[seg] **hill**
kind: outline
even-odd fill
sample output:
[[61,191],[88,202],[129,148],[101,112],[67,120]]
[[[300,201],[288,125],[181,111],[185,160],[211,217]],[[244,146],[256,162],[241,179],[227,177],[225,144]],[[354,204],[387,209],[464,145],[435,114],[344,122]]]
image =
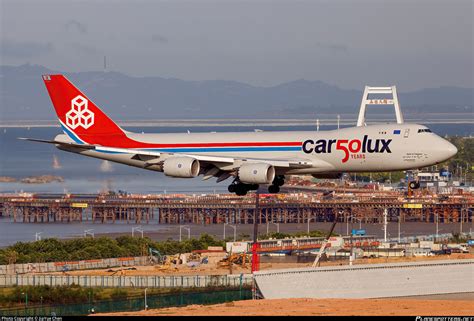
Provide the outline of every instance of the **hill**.
[[[179,118],[294,118],[318,117],[315,115],[357,114],[363,88],[356,90],[348,90],[327,84],[322,81],[297,80],[270,87],[258,87],[235,81],[223,80],[190,81],[170,78],[152,77],[133,77],[117,72],[79,72],[64,74],[89,96],[88,97],[101,106],[116,120],[133,120]],[[25,64],[20,66],[0,66],[0,102],[0,117],[2,121],[15,120],[54,120],[55,116],[41,78],[42,74],[63,73],[42,66]],[[407,115],[422,115],[436,113],[473,113],[474,97],[474,88],[440,87],[399,94],[403,112]],[[384,113],[393,113],[392,109],[386,108],[375,112]]]

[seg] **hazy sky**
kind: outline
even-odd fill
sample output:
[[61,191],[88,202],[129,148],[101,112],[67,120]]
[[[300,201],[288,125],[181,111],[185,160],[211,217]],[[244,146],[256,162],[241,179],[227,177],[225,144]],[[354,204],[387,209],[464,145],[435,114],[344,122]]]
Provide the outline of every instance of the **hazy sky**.
[[40,64],[56,70],[69,71],[103,70],[103,56],[107,55],[108,69],[138,76],[157,76],[196,80],[222,79],[235,80],[257,85],[270,86],[297,79],[320,80],[346,88],[361,89],[366,84],[376,85],[397,84],[402,91],[447,85],[452,86],[474,87],[473,78],[473,1],[452,0],[342,1],[178,1],[18,1],[0,0],[1,6],[1,64],[16,65],[25,63]]

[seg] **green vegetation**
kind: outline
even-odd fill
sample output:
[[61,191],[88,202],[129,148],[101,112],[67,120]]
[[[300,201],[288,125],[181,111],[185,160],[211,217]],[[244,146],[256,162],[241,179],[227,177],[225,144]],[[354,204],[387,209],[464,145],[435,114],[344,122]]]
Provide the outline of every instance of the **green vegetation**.
[[471,238],[467,235],[462,235],[458,232],[451,232],[452,236],[447,240],[451,243],[467,243],[467,241]]
[[210,246],[224,246],[224,242],[217,239],[207,234],[202,234],[199,239],[195,239],[185,240],[181,242],[169,239],[161,242],[154,241],[148,238],[135,238],[128,236],[122,236],[115,239],[107,237],[93,238],[84,238],[69,240],[59,240],[54,238],[46,239],[34,242],[17,242],[16,244],[0,250],[0,264],[39,262],[67,261],[122,257],[148,255],[148,248],[151,247],[159,251],[162,255],[167,255],[190,252],[193,250],[206,249]]
[[444,167],[449,168],[449,171],[457,175],[460,173],[457,173],[458,168],[462,168],[462,172],[464,177],[465,170],[468,170],[466,177],[468,181],[472,180],[474,177],[473,173],[474,153],[474,138],[468,138],[460,137],[454,136],[456,137],[449,137],[448,140],[455,145],[458,149],[458,153],[452,158],[446,162],[443,163]]
[[88,300],[98,300],[104,298],[102,294],[102,289],[97,288],[92,291],[91,289],[81,287],[77,285],[65,286],[59,286],[53,287],[45,285],[39,286],[26,286],[7,288],[2,288],[0,294],[0,302],[1,306],[5,306],[17,304],[25,304],[26,298],[28,299],[28,304],[58,304],[73,303],[88,302]]
[[[0,307],[5,308],[7,307],[24,306],[26,301],[26,296],[28,299],[28,305],[46,305],[71,304],[92,302],[127,299],[131,298],[142,297],[144,293],[144,289],[140,288],[105,288],[93,287],[95,288],[82,287],[74,284],[69,286],[50,286],[46,285],[30,286],[17,286],[6,288],[0,288]],[[149,288],[146,293],[151,296],[162,294],[175,294],[190,292],[206,292],[224,290],[229,290],[229,287],[208,287],[206,288]]]
[[[258,240],[264,240],[272,238],[275,239],[294,238],[308,236],[307,232],[288,233],[275,232],[271,232],[267,234],[260,234],[258,238],[260,239]],[[324,232],[316,230],[314,231],[310,231],[309,236],[312,237],[326,237],[328,232]],[[332,233],[333,236],[336,236],[338,234]]]
[[[398,171],[394,172],[379,172],[367,173],[365,172],[357,173],[355,177],[356,177],[358,181],[369,182],[370,182],[371,179],[373,182],[377,182],[384,183],[390,181],[394,183],[400,182],[400,180],[405,178],[406,174],[402,171]],[[354,178],[354,174],[351,174],[351,177]]]
[[[149,238],[140,238],[128,236],[121,236],[115,239],[109,237],[91,238],[82,238],[70,240],[60,240],[53,238],[32,242],[18,242],[6,248],[0,249],[0,264],[45,262],[72,261],[133,256],[143,256],[148,255],[148,247],[158,250],[163,255],[171,255],[181,253],[188,253],[194,250],[199,250],[206,249],[210,246],[218,246],[225,247],[225,241],[232,241],[232,236],[223,241],[207,234],[203,234],[197,239],[184,240],[181,242],[170,239],[163,241],[154,241]],[[291,233],[279,233],[274,232],[267,234],[260,234],[259,239],[299,237],[306,236],[306,232]],[[326,236],[325,232],[317,231],[311,231],[309,236],[314,237],[322,237]],[[237,240],[250,239],[250,236],[246,234],[240,234]]]

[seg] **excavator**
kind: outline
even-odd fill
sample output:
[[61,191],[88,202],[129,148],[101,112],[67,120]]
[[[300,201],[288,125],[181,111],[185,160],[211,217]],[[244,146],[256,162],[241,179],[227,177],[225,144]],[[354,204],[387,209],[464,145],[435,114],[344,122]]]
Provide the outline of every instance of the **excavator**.
[[217,263],[218,268],[230,268],[232,264],[240,265],[242,268],[246,268],[247,263],[251,261],[249,256],[245,253],[235,254],[230,253],[229,255]]

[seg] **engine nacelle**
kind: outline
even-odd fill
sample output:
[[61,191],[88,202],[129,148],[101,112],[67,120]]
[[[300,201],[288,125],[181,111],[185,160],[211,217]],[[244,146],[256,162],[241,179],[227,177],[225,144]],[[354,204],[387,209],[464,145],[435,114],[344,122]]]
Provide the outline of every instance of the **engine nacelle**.
[[311,175],[315,178],[322,179],[338,179],[342,178],[343,174],[344,173],[322,173],[320,174],[313,174]]
[[274,167],[268,164],[260,163],[248,163],[250,164],[245,164],[240,167],[238,171],[238,176],[240,181],[244,183],[251,184],[268,184],[272,183],[275,177],[275,171]]
[[200,164],[198,160],[190,157],[171,157],[164,160],[163,167],[163,171],[165,175],[175,177],[188,178],[192,178],[198,176],[200,169]]

